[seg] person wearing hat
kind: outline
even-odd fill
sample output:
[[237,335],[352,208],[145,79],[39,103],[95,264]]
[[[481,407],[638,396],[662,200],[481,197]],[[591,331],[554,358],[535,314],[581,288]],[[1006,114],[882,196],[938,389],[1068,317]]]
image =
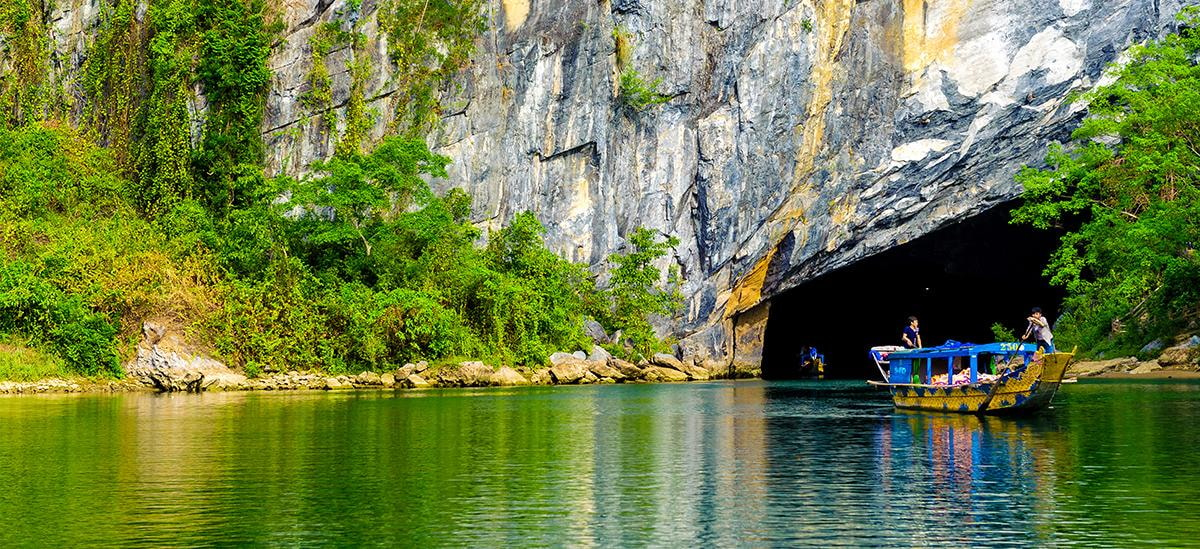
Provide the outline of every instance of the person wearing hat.
[[1053,336],[1050,329],[1048,320],[1043,316],[1042,311],[1039,307],[1033,307],[1030,317],[1027,317],[1029,324],[1025,333],[1022,339],[1028,339],[1031,335],[1035,338],[1039,350],[1043,350],[1047,353],[1054,353],[1053,340]]

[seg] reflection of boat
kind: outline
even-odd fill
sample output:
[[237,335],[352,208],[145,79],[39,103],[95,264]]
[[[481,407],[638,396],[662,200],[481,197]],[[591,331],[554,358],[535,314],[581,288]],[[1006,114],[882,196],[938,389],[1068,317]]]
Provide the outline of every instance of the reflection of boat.
[[871,355],[884,373],[883,364],[887,364],[885,382],[869,381],[872,385],[888,387],[897,408],[976,413],[1026,412],[1042,408],[1049,404],[1061,382],[1072,353],[1039,353],[1034,344],[992,343],[983,345],[953,344],[939,347],[905,350],[889,350],[886,354],[874,348]]
[[[1032,505],[1054,505],[1045,496],[1055,484],[1057,471],[1071,459],[1070,447],[1056,421],[1044,422],[1036,418],[1002,418],[961,414],[923,413],[899,413],[879,422],[876,434],[876,446],[881,488],[887,501],[892,503],[914,497],[941,504],[914,511],[933,514],[922,519],[946,525],[954,535],[962,535],[964,530],[954,529],[992,517],[1009,517],[1015,506],[1013,501],[1023,499]],[[914,516],[906,513],[894,517],[899,527],[910,526]],[[956,537],[954,546],[970,545]],[[1010,494],[998,499],[996,494]]]

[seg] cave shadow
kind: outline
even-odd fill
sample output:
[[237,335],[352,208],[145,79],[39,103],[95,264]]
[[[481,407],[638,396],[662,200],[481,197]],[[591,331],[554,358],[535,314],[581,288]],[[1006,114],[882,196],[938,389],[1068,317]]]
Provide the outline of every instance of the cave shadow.
[[910,314],[919,318],[924,346],[940,345],[948,339],[979,343],[994,341],[991,324],[999,322],[1019,337],[1026,327],[1025,319],[1033,306],[1041,307],[1053,322],[1064,296],[1061,288],[1053,287],[1042,273],[1050,252],[1058,246],[1059,233],[1009,224],[1010,212],[1015,205],[1012,201],[806,282],[771,299],[770,313],[764,338],[762,374],[765,379],[791,379],[799,377],[799,357],[802,346],[815,345],[825,357],[826,379],[880,379],[879,372],[867,354],[870,346],[899,344],[902,330]]

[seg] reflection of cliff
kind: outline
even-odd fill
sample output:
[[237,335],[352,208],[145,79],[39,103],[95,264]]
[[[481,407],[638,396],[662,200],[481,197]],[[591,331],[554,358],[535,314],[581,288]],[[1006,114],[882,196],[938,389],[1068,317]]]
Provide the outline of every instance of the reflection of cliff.
[[[718,525],[737,525],[751,529],[763,519],[768,486],[765,453],[769,445],[766,439],[765,396],[762,385],[732,385],[695,390],[659,390],[647,386],[640,413],[628,414],[628,403],[597,400],[595,455],[597,459],[591,481],[596,488],[594,509],[571,503],[567,508],[582,518],[586,512],[594,530],[589,541],[600,547],[638,545],[650,540],[690,540],[695,543],[735,544],[739,541],[730,529]],[[640,525],[640,531],[630,531],[630,525]]]

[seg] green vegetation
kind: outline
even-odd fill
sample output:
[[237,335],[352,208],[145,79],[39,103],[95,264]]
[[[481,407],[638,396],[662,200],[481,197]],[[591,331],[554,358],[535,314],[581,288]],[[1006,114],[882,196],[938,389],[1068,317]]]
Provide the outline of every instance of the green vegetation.
[[999,342],[1016,341],[1017,339],[1016,335],[1010,329],[1006,327],[1000,322],[996,322],[990,327],[995,341]]
[[[507,226],[485,234],[469,222],[472,197],[457,188],[437,196],[428,185],[429,178],[444,178],[450,159],[431,152],[420,135],[437,119],[439,87],[465,61],[483,21],[478,0],[442,1],[391,0],[378,12],[400,80],[404,112],[396,132],[371,149],[366,136],[373,123],[364,85],[371,72],[359,3],[318,29],[310,41],[314,63],[302,101],[312,112],[330,109],[331,79],[325,58],[335,47],[350,48],[351,87],[342,131],[332,157],[315,163],[304,179],[265,176],[260,131],[270,73],[266,63],[277,31],[262,0],[152,0],[140,19],[135,0],[102,1],[99,30],[82,75],[82,128],[74,128],[33,91],[47,80],[41,57],[47,37],[41,3],[21,0],[0,10],[0,32],[22,51],[15,65],[22,76],[0,85],[0,330],[0,378],[25,379],[60,373],[118,377],[147,320],[162,322],[210,346],[218,357],[253,374],[270,370],[313,369],[334,372],[392,369],[408,361],[467,357],[514,365],[541,365],[552,352],[591,347],[582,327],[589,317],[624,337],[612,350],[631,359],[664,349],[646,317],[677,311],[680,299],[674,270],[665,277],[655,266],[677,242],[640,229],[631,233],[628,251],[612,256],[611,289],[601,289],[587,267],[558,258],[543,242],[544,227],[532,213],[518,214]],[[202,92],[208,108],[195,119],[196,90]]]
[[659,89],[662,83],[662,78],[657,78],[650,82],[646,82],[632,67],[627,67],[620,74],[620,92],[619,97],[622,103],[637,111],[643,111],[653,106],[665,103],[670,100],[671,96],[661,93]]
[[608,260],[615,265],[610,283],[612,307],[607,314],[607,324],[622,331],[635,357],[646,355],[665,350],[665,345],[657,339],[646,315],[674,315],[682,305],[682,296],[678,291],[679,275],[677,266],[672,266],[668,274],[668,286],[660,289],[661,271],[652,265],[654,261],[666,255],[669,250],[678,245],[678,239],[671,237],[659,242],[655,233],[645,228],[638,228],[628,238],[630,249],[625,252],[611,255]]
[[212,345],[221,357],[251,372],[307,367],[334,372],[393,368],[406,361],[461,356],[519,365],[539,365],[554,351],[588,347],[582,322],[590,316],[625,334],[626,346],[614,349],[630,358],[663,349],[644,316],[672,312],[679,294],[661,289],[659,271],[650,264],[664,255],[675,240],[659,241],[647,230],[631,234],[629,253],[615,254],[611,290],[599,290],[585,266],[566,262],[544,247],[542,226],[531,213],[520,214],[506,227],[492,233],[485,248],[475,244],[482,234],[467,221],[471,198],[458,189],[436,197],[422,177],[443,176],[448,159],[431,153],[421,140],[390,138],[369,154],[347,154],[316,165],[316,175],[300,181],[283,178],[265,180],[254,200],[222,217],[196,200],[183,200],[155,221],[137,213],[136,184],[117,175],[112,155],[72,130],[53,124],[37,124],[0,133],[0,247],[7,258],[0,267],[0,331],[61,358],[68,370],[88,375],[119,375],[118,356],[127,356],[144,319],[166,319]]
[[47,29],[50,5],[40,0],[6,0],[0,7],[0,51],[10,64],[8,73],[0,72],[0,125],[19,124],[45,117],[53,105],[52,99],[55,95],[48,74],[50,53],[49,34]]
[[29,382],[48,378],[67,377],[72,374],[57,357],[40,352],[29,347],[25,341],[6,342],[0,341],[0,379],[22,382]]
[[620,72],[619,79],[619,100],[625,105],[638,112],[643,111],[653,106],[665,103],[670,100],[671,96],[661,93],[662,78],[657,78],[648,83],[631,65],[633,45],[630,32],[621,26],[615,26],[612,31],[617,68]]
[[614,49],[616,61],[618,69],[623,70],[629,66],[632,56],[632,48],[633,46],[630,33],[625,27],[618,25],[612,29],[612,36],[614,43]]
[[474,40],[486,27],[486,19],[483,12],[484,0],[384,0],[379,7],[379,24],[387,34],[389,56],[396,70],[395,76],[400,95],[398,106],[396,130],[402,135],[413,136],[421,135],[433,127],[441,111],[438,86],[445,84],[454,73],[465,65],[474,49]]
[[1060,348],[1077,345],[1091,352],[1133,352],[1150,340],[1194,328],[1200,317],[1200,144],[1200,29],[1200,11],[1185,10],[1181,32],[1133,49],[1129,61],[1114,70],[1115,81],[1088,94],[1089,114],[1073,135],[1074,147],[1052,146],[1047,157],[1048,169],[1023,169],[1017,180],[1025,187],[1024,204],[1014,212],[1014,221],[1039,227],[1080,226],[1063,237],[1061,246],[1052,256],[1045,273],[1068,290],[1065,310],[1055,329]]

